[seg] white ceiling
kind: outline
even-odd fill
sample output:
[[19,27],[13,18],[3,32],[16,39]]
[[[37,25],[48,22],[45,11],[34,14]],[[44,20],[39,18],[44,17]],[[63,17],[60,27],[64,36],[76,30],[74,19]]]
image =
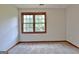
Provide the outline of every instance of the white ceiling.
[[16,5],[12,5],[18,8],[65,8],[69,6],[68,4],[45,4],[40,6],[39,4],[14,4]]

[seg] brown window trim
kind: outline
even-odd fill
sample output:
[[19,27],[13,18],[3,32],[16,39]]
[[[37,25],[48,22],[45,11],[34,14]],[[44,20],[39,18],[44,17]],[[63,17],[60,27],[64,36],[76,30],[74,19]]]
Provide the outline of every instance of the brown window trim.
[[[47,28],[46,17],[46,12],[22,12],[21,15],[21,30],[23,34],[28,34],[41,33],[46,33],[47,32]],[[33,21],[35,22],[35,18],[34,20],[36,14],[37,15],[45,15],[45,31],[43,32],[35,32],[35,23],[33,25],[33,32],[23,32],[23,23],[24,25],[23,20],[23,15],[33,15]]]

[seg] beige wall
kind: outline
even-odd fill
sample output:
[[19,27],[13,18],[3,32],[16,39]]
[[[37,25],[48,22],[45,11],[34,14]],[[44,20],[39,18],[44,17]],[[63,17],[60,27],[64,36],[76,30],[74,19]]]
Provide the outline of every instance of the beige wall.
[[[65,10],[62,8],[56,8],[52,9],[19,9],[19,18],[20,18],[22,18],[21,17],[20,13],[23,12],[43,12],[43,11],[47,13],[47,33],[43,34],[22,34],[21,32],[21,25],[19,24],[20,25],[19,27],[20,31],[20,41],[52,41],[61,40],[65,40]],[[19,19],[20,21],[19,23],[22,23],[21,22],[21,19]]]
[[18,13],[17,9],[9,5],[0,5],[0,51],[6,51],[7,50],[15,44],[18,38]]
[[79,5],[73,5],[69,7],[66,9],[66,13],[67,19],[66,17],[67,23],[66,22],[67,26],[66,25],[67,32],[67,40],[79,47]]

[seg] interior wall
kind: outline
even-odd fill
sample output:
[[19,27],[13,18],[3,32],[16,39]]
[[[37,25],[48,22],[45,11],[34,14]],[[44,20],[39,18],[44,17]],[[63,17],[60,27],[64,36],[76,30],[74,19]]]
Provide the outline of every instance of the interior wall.
[[[65,20],[65,10],[62,8],[55,8],[51,9],[53,8],[47,9],[39,9],[41,8],[37,9],[35,9],[29,8],[31,9],[28,8],[26,9],[19,9],[19,21],[20,19],[19,23],[20,27],[19,25],[20,33],[20,41],[54,41],[59,40],[57,41],[61,40],[65,40],[66,36],[65,38],[66,33],[64,32],[66,31],[65,28],[66,30],[65,25],[66,25]],[[39,34],[23,34],[21,31],[21,23],[20,25],[21,21],[21,12],[46,12],[47,14],[47,18],[46,16],[47,20],[47,33]]]
[[15,8],[9,5],[0,5],[0,51],[6,51],[7,50],[15,44],[16,44],[18,37],[18,10]]
[[[74,44],[79,47],[79,25],[78,27],[79,23],[79,5],[72,5],[65,9],[61,8],[57,8],[41,9],[34,9],[30,8],[29,10],[29,8],[25,9],[19,9],[19,35],[18,32],[18,12],[17,8],[13,7],[9,5],[0,5],[0,51],[5,51],[7,50],[15,44],[17,43],[18,39],[18,34],[19,36],[19,41],[54,41],[59,40],[57,41],[61,40],[65,40],[66,39],[70,42]],[[47,18],[46,16],[47,20],[47,33],[39,34],[22,34],[21,29],[21,12],[46,12],[47,14]]]
[[67,35],[67,40],[74,44],[75,45],[79,47],[79,5],[72,5],[66,9],[66,22],[67,20],[66,24],[68,25],[66,25]]
[[[52,8],[46,9],[30,9],[32,8],[28,9],[30,8],[24,9],[19,9],[19,40],[22,41],[54,41],[59,40],[57,41],[61,40],[65,40],[66,39],[72,43],[78,46],[79,46],[79,25],[78,27],[79,23],[79,5],[71,5],[71,6],[65,9],[61,8],[54,8],[50,9]],[[17,43],[18,39],[18,12],[17,8],[13,7],[9,5],[0,5],[0,51],[5,51],[7,50],[15,44]],[[21,21],[21,12],[46,12],[47,14],[47,33],[39,34],[22,34],[21,29],[21,23],[20,25]]]

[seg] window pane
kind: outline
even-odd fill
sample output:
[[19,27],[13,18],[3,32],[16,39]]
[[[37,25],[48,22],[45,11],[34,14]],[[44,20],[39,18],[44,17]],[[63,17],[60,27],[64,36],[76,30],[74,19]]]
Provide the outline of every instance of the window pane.
[[44,23],[45,21],[45,15],[35,15],[35,23]]
[[33,32],[33,24],[24,24],[23,26],[24,30],[22,31],[27,32]]
[[33,23],[33,15],[24,15],[24,23]]
[[34,24],[24,24],[23,27],[31,27],[32,29],[33,25]]
[[33,28],[29,28],[29,27],[26,28],[25,26],[23,32],[33,32]]
[[45,30],[45,24],[35,24],[35,32],[44,32]]

